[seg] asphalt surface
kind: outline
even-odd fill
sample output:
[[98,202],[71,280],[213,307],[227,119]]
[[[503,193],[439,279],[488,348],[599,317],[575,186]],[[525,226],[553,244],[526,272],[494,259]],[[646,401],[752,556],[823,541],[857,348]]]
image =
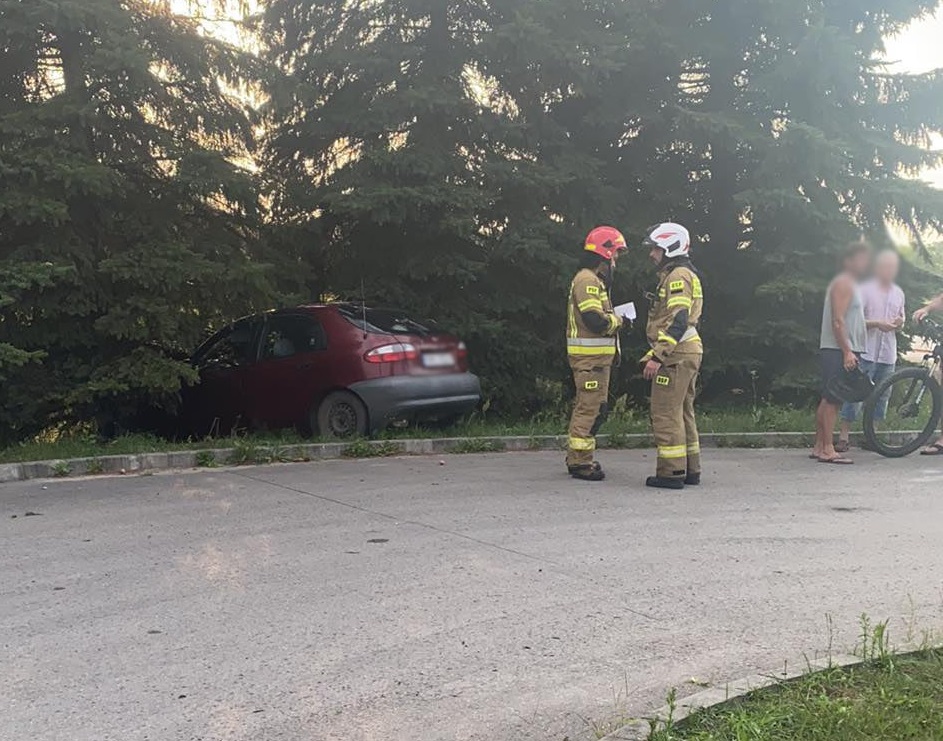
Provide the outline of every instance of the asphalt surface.
[[132,477],[18,483],[0,486],[0,738],[21,741],[95,740],[408,741],[588,739],[623,715],[661,706],[669,686],[693,694],[692,678],[717,681],[782,666],[785,659],[854,647],[860,613],[891,621],[898,641],[943,627],[943,465],[928,458],[886,461],[860,453],[858,466],[842,468],[809,462],[801,452],[708,451],[704,487],[681,494],[652,492],[637,485],[653,463],[644,452],[603,454],[611,478],[600,486],[567,480],[558,454],[528,454],[354,461]]

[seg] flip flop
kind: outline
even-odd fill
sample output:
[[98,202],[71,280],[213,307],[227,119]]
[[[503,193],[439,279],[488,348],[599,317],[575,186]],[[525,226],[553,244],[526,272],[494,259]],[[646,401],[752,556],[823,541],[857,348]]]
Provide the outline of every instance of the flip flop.
[[849,441],[840,441],[834,446],[837,453],[846,453],[850,451],[851,446]]
[[925,456],[943,456],[943,444],[937,443],[929,446],[925,450],[921,451],[920,455]]
[[820,458],[818,459],[820,463],[830,464],[835,465],[853,465],[854,461],[850,459],[844,458],[839,456],[834,458]]

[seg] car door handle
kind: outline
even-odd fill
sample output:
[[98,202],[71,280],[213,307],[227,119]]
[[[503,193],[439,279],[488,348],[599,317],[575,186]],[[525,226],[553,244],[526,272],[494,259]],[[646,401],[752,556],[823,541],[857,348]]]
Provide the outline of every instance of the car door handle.
[[313,368],[314,364],[311,362],[305,362],[307,363],[302,363],[297,366],[297,369],[302,370],[309,370]]

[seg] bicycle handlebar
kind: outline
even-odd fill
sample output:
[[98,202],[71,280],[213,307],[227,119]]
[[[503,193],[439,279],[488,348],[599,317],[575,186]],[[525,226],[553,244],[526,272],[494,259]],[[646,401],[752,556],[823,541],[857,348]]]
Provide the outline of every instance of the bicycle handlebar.
[[917,329],[917,333],[926,338],[939,341],[943,341],[943,325],[932,319],[926,317],[923,321],[916,325]]

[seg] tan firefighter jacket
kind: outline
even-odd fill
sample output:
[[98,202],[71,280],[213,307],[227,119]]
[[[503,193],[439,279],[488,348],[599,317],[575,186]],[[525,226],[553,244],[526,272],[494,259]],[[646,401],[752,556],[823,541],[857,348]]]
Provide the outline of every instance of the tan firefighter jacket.
[[623,321],[615,313],[604,281],[594,270],[582,269],[577,274],[572,283],[568,305],[567,348],[571,366],[575,368],[588,368],[611,365],[615,360],[619,351],[618,333]]
[[689,262],[685,261],[668,266],[659,273],[659,284],[650,309],[647,327],[647,338],[651,349],[642,361],[656,359],[663,364],[668,363],[674,354],[701,354],[703,350],[697,327],[701,318],[704,298],[701,281]]

